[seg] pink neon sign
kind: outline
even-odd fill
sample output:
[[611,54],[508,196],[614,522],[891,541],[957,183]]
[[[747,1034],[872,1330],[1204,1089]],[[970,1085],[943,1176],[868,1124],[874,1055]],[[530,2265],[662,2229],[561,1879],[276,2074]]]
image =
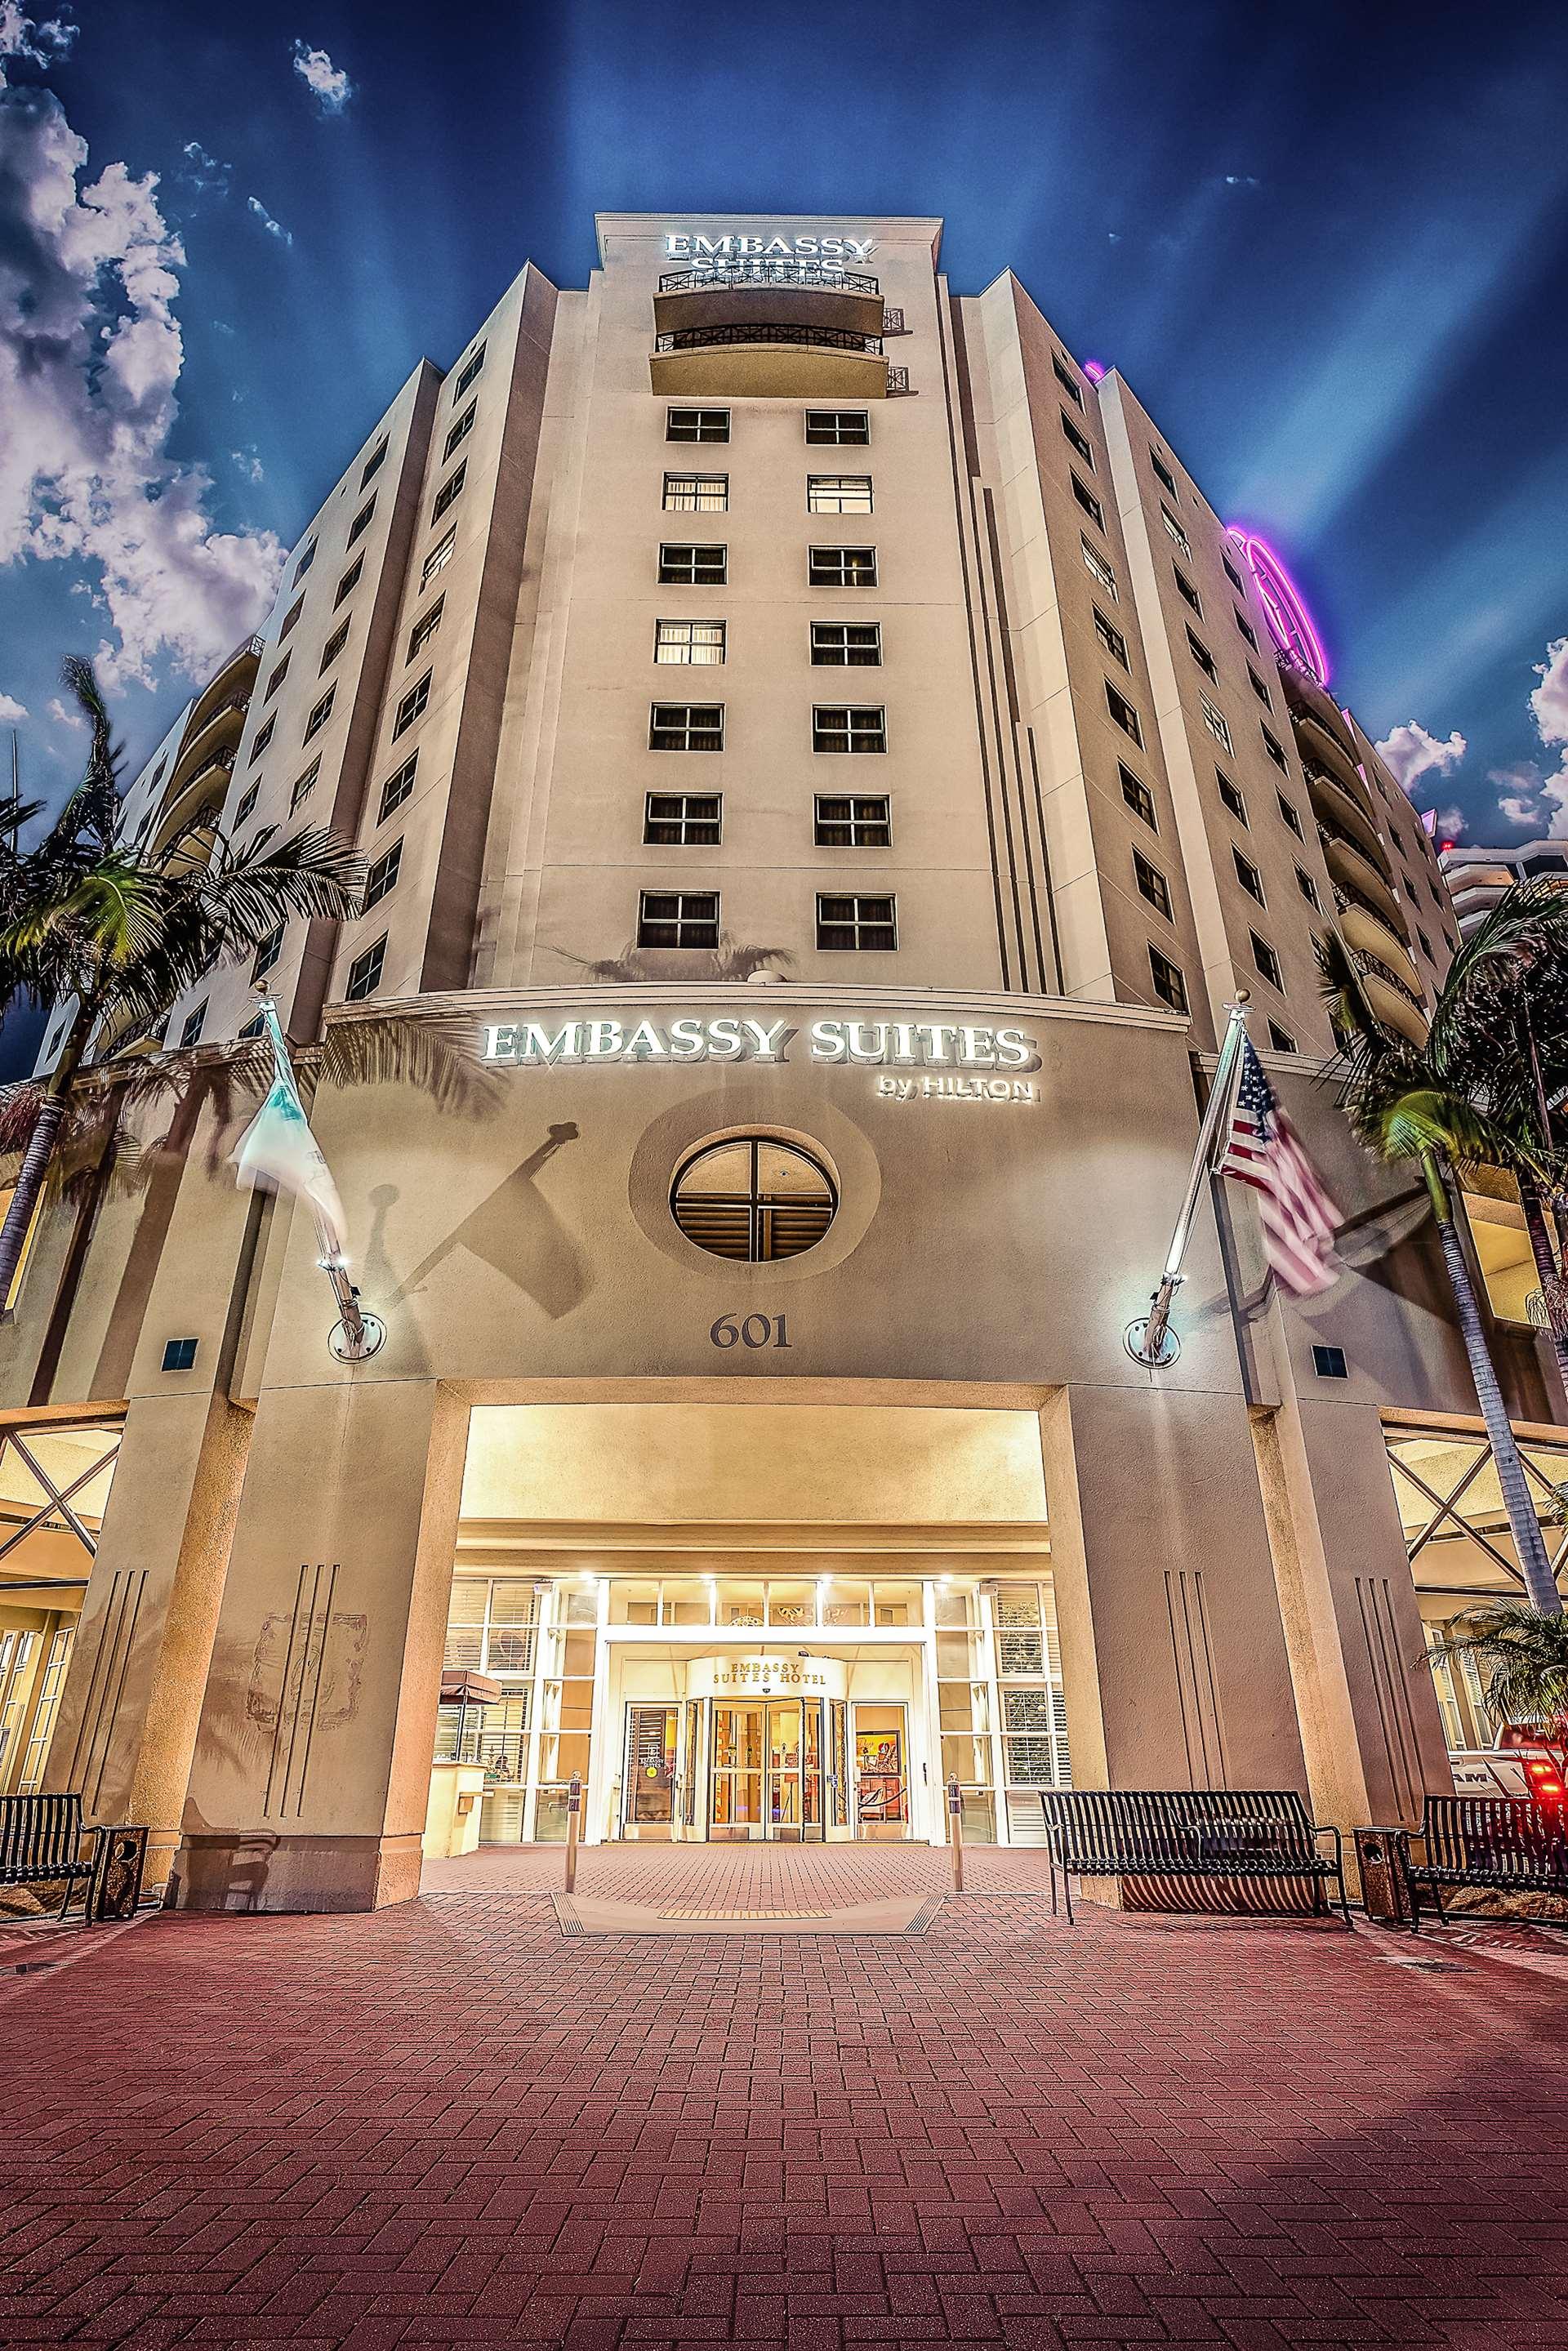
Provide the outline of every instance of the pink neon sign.
[[1277,554],[1257,535],[1233,525],[1226,534],[1240,549],[1256,586],[1270,634],[1281,654],[1322,685],[1328,684],[1329,667],[1323,646],[1301,597]]

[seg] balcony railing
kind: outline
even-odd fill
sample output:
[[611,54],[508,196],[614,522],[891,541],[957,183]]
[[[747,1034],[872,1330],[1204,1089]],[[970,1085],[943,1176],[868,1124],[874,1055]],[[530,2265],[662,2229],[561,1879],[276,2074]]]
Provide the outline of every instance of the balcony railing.
[[1321,839],[1325,845],[1331,842],[1349,850],[1392,892],[1394,888],[1391,868],[1385,872],[1380,868],[1375,855],[1359,840],[1339,824],[1323,817],[1320,810],[1316,826]]
[[662,275],[658,291],[667,293],[726,287],[781,285],[876,296],[881,290],[876,276],[840,267],[831,264],[780,259],[728,261],[721,259],[709,263],[699,263],[680,271]]
[[1396,935],[1392,920],[1386,909],[1379,906],[1366,894],[1343,883],[1336,882],[1332,886],[1335,907],[1342,914],[1353,904],[1364,912],[1393,935]]
[[215,750],[196,768],[182,788],[183,791],[190,789],[214,769],[221,768],[231,772],[235,765],[236,746],[225,746]]
[[1352,963],[1363,975],[1375,977],[1392,988],[1426,1019],[1427,1008],[1423,999],[1414,991],[1389,967],[1375,955],[1364,949],[1354,948],[1350,950]]
[[857,334],[846,329],[758,322],[688,328],[656,336],[654,350],[659,354],[739,346],[772,345],[838,350],[879,358],[883,353],[882,339],[878,336]]

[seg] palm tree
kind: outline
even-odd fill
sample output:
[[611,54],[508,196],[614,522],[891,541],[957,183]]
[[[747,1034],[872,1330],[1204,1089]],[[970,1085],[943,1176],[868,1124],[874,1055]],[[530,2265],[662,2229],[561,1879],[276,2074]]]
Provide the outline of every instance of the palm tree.
[[1343,1106],[1360,1142],[1384,1164],[1416,1163],[1426,1186],[1523,1582],[1534,1609],[1555,1615],[1563,1610],[1495,1368],[1452,1207],[1451,1174],[1469,1165],[1506,1164],[1511,1154],[1529,1163],[1539,1180],[1552,1181],[1557,1172],[1550,1156],[1504,1115],[1512,1092],[1506,1086],[1497,1090],[1497,1103],[1478,1096],[1471,1047],[1460,1050],[1463,951],[1436,1010],[1426,1046],[1416,1047],[1376,1020],[1345,947],[1333,935],[1319,945],[1324,987],[1343,1061]]
[[292,914],[341,918],[357,912],[362,867],[350,849],[327,831],[308,831],[275,846],[270,828],[237,854],[217,831],[209,813],[155,850],[122,838],[119,752],[112,743],[109,715],[89,664],[71,657],[63,674],[92,729],[83,779],[43,838],[24,850],[21,831],[39,812],[36,805],[12,808],[0,845],[0,1014],[22,995],[70,1003],[68,1029],[54,1067],[42,1082],[25,1081],[0,1093],[0,1146],[22,1149],[21,1169],[0,1230],[0,1302],[9,1298],[26,1235],[59,1144],[72,1087],[84,1064],[141,1043],[161,1026],[178,998],[221,957],[253,947]]
[[1568,1614],[1544,1614],[1517,1600],[1501,1599],[1466,1610],[1445,1638],[1432,1645],[1429,1655],[1436,1661],[1469,1655],[1480,1668],[1488,1711],[1497,1726],[1512,1723],[1536,1729],[1557,1762],[1560,1779],[1568,1764]]

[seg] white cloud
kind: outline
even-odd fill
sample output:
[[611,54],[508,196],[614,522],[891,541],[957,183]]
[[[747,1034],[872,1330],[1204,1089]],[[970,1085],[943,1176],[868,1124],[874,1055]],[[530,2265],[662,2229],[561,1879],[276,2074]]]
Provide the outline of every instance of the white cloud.
[[354,91],[347,72],[335,67],[329,54],[297,38],[292,47],[293,68],[316,97],[324,113],[338,114],[343,111]]
[[1499,797],[1499,809],[1505,820],[1521,831],[1531,831],[1542,821],[1542,811],[1538,804],[1506,792]]
[[1568,745],[1568,635],[1552,642],[1548,647],[1546,663],[1536,666],[1536,674],[1542,682],[1530,695],[1531,710],[1542,742],[1548,745]]
[[68,705],[59,696],[51,698],[47,707],[48,716],[58,724],[75,730],[81,730],[87,723],[80,710]]
[[1223,178],[1223,184],[1228,187],[1255,190],[1262,184],[1258,177],[1248,174],[1226,174]]
[[1468,820],[1463,811],[1457,806],[1452,805],[1437,812],[1435,827],[1436,833],[1439,841],[1457,841],[1466,832]]
[[258,455],[255,450],[242,450],[236,449],[230,452],[232,461],[247,480],[254,484],[258,484],[265,479],[265,471]]
[[266,206],[253,194],[246,197],[246,209],[258,219],[267,234],[287,246],[292,246],[293,235],[269,214]]
[[1420,778],[1429,773],[1447,774],[1455,768],[1469,748],[1466,739],[1455,729],[1446,742],[1435,737],[1426,727],[1413,720],[1394,728],[1388,737],[1377,743],[1375,748],[1406,792],[1412,795]]
[[187,170],[180,175],[194,193],[214,192],[220,195],[228,194],[233,168],[232,164],[215,158],[207,152],[198,141],[193,140],[184,144],[182,152],[187,160]]
[[[46,67],[67,56],[78,35],[78,26],[57,18],[36,24],[25,15],[18,0],[0,0],[0,58],[16,57]],[[4,86],[4,71],[0,68],[0,86]]]
[[25,705],[9,695],[0,691],[0,724],[15,724],[26,718],[28,714]]
[[[269,601],[283,555],[274,536],[217,531],[205,510],[211,485],[204,468],[179,464],[167,454],[184,351],[175,308],[186,255],[160,213],[155,173],[137,179],[118,161],[87,181],[88,149],[49,89],[0,88],[0,563],[64,560],[103,613],[108,632],[97,653],[105,682],[153,682],[155,667],[199,675],[250,629]],[[16,9],[5,18],[5,38],[15,39]]]

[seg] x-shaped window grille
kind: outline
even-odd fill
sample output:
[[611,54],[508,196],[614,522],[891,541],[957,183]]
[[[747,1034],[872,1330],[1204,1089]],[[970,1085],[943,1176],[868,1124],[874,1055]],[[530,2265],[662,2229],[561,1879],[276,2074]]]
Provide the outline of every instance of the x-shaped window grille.
[[33,1480],[43,1489],[46,1499],[0,1542],[0,1562],[36,1531],[54,1520],[77,1538],[91,1558],[96,1556],[97,1538],[72,1506],[72,1499],[116,1461],[121,1440],[118,1429],[98,1431],[104,1438],[104,1449],[66,1484],[60,1485],[46,1468],[29,1437],[86,1433],[54,1427],[24,1433],[14,1428],[5,1431],[0,1447],[13,1449]]
[[[1439,1493],[1413,1466],[1409,1459],[1391,1446],[1390,1458],[1399,1476],[1416,1489],[1432,1504],[1432,1516],[1412,1535],[1406,1531],[1406,1548],[1412,1568],[1424,1547],[1448,1526],[1463,1540],[1476,1543],[1512,1583],[1523,1589],[1525,1582],[1517,1566],[1458,1506],[1468,1490],[1494,1460],[1490,1443],[1484,1439],[1462,1440],[1475,1450],[1447,1493]],[[1543,1496],[1549,1507],[1544,1516],[1538,1508],[1552,1573],[1559,1578],[1568,1558],[1568,1511],[1563,1506],[1568,1485],[1568,1452],[1562,1457],[1565,1483],[1556,1485],[1521,1447],[1521,1458],[1527,1477]],[[1554,1531],[1560,1529],[1554,1543],[1550,1540]]]

